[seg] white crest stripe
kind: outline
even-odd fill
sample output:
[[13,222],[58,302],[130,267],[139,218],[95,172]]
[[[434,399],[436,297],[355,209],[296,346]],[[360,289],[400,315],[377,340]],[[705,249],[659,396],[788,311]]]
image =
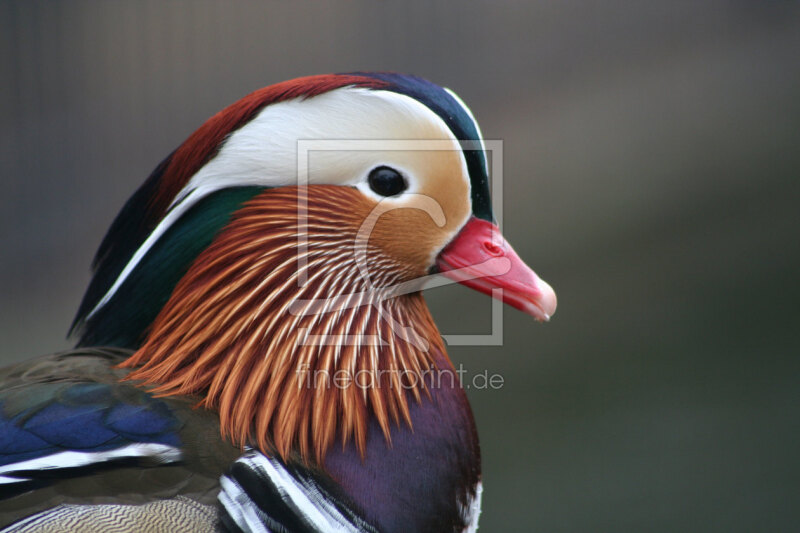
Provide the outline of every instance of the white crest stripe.
[[[441,140],[458,142],[443,120],[424,104],[410,97],[390,91],[344,87],[307,99],[292,99],[267,106],[249,122],[229,135],[217,154],[195,174],[173,200],[168,212],[133,255],[108,290],[87,315],[86,321],[107,304],[146,255],[173,224],[202,198],[226,188],[250,186],[277,187],[297,184],[297,142],[306,139],[373,139],[378,140],[411,139],[421,124],[432,125]],[[329,151],[320,153],[319,161],[309,171],[309,184],[356,185],[362,182],[374,162],[357,152],[340,153]]]

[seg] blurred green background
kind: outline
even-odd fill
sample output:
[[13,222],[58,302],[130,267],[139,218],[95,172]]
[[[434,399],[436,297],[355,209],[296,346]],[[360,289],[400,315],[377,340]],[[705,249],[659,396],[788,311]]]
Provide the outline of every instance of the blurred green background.
[[[114,214],[152,168],[210,115],[253,89],[299,75],[356,70],[396,70],[420,75],[456,90],[475,112],[486,138],[504,140],[504,231],[517,250],[559,293],[559,310],[551,324],[539,325],[512,309],[505,310],[503,347],[451,347],[451,357],[474,374],[487,370],[505,376],[502,389],[469,391],[483,443],[485,491],[481,531],[562,532],[793,531],[800,522],[800,281],[800,5],[796,2],[613,2],[398,3],[88,2],[1,2],[0,7],[0,357],[4,364],[71,346],[63,337],[89,279],[88,264]],[[444,333],[489,332],[490,300],[458,286],[427,295]]]

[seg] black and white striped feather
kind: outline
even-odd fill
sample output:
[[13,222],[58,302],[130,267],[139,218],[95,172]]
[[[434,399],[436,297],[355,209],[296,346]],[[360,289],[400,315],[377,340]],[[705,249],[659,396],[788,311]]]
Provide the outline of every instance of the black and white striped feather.
[[306,472],[300,469],[285,466],[279,459],[267,457],[257,451],[250,451],[236,461],[227,475],[222,477],[219,499],[222,506],[221,523],[227,530],[257,533],[315,533],[319,532],[344,533],[378,533],[376,529],[361,518],[346,503],[339,501]]

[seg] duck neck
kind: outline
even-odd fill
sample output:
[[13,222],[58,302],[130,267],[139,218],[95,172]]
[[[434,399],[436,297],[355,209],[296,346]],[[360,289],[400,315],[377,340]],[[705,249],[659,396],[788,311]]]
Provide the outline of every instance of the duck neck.
[[[205,407],[219,410],[222,434],[238,445],[254,444],[263,451],[286,457],[298,455],[306,462],[322,464],[327,451],[337,438],[344,443],[352,440],[360,454],[365,454],[369,424],[376,422],[387,441],[391,442],[392,426],[412,424],[408,403],[425,401],[430,394],[424,375],[447,360],[442,340],[420,292],[397,294],[398,268],[367,246],[366,257],[372,268],[368,276],[364,276],[354,251],[352,226],[358,228],[358,215],[341,214],[342,199],[332,194],[308,197],[308,217],[297,223],[297,190],[275,190],[265,192],[246,203],[188,270],[153,323],[143,345],[121,366],[133,368],[127,379],[139,380],[160,395],[199,394]],[[306,246],[298,246],[298,234],[307,236]]]

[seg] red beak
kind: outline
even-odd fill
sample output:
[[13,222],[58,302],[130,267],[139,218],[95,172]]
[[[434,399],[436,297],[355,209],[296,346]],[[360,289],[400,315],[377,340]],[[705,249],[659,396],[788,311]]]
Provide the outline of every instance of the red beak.
[[494,296],[493,289],[503,289],[497,297],[502,301],[528,314],[541,321],[548,321],[556,310],[557,302],[555,293],[551,287],[537,276],[534,271],[523,262],[505,239],[496,225],[472,216],[453,241],[447,245],[437,258],[437,266],[443,275],[473,289]]

